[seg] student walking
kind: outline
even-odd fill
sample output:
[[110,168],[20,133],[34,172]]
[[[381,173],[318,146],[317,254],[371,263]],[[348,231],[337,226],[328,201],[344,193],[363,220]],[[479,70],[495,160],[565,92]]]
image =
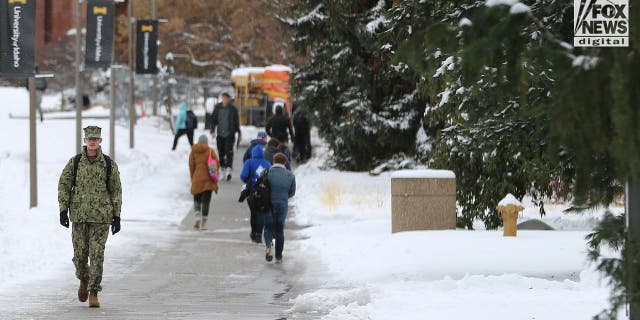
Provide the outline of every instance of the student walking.
[[[239,178],[246,183],[246,187],[250,190],[255,184],[258,178],[262,175],[264,171],[271,168],[271,163],[264,159],[264,153],[261,147],[256,147],[252,148],[251,159],[247,160],[244,164]],[[253,242],[257,243],[261,243],[262,236],[264,225],[264,212],[260,212],[247,201],[251,213],[250,218],[251,230],[250,237]]]
[[175,133],[172,150],[175,150],[177,145],[178,140],[181,136],[186,134],[190,145],[193,146],[194,127],[188,125],[188,114],[190,110],[185,102],[182,102],[179,109],[174,127],[174,133]]
[[222,102],[217,104],[214,109],[211,119],[210,130],[211,136],[216,139],[218,151],[220,155],[221,166],[224,170],[224,174],[227,180],[231,180],[231,175],[233,164],[235,137],[236,132],[238,135],[237,140],[239,144],[241,139],[241,135],[238,110],[231,101],[230,95],[226,92],[222,94]]
[[260,147],[264,149],[267,143],[267,135],[265,131],[259,131],[257,135],[256,139],[252,140],[249,147],[248,147],[243,156],[243,163],[245,162],[251,158],[251,152],[254,147],[259,145]]
[[195,215],[194,228],[204,230],[208,230],[208,218],[212,192],[218,193],[218,189],[217,181],[212,177],[209,168],[209,158],[213,159],[216,163],[213,168],[217,173],[218,169],[219,160],[217,155],[213,149],[209,147],[207,135],[201,135],[198,139],[198,143],[193,146],[189,158],[189,166],[191,181],[191,192],[194,197],[194,207]]
[[312,145],[311,147],[310,132],[311,126],[306,114],[304,107],[300,107],[294,112],[293,123],[294,129],[296,134],[295,136],[293,150],[293,156],[297,161],[298,165],[305,162],[311,157]]
[[101,128],[94,126],[84,127],[85,143],[82,153],[70,159],[63,170],[59,180],[58,189],[58,198],[60,210],[60,224],[68,229],[72,222],[72,240],[74,252],[73,260],[76,276],[80,281],[78,292],[78,301],[85,302],[89,298],[89,307],[101,307],[97,295],[102,289],[101,283],[102,279],[105,246],[110,226],[113,236],[120,231],[120,214],[122,202],[122,191],[118,168],[117,164],[109,157],[103,154],[100,145],[102,141],[101,136]]
[[269,263],[273,258],[273,247],[272,242],[275,237],[275,251],[276,263],[282,262],[284,242],[284,230],[285,222],[288,211],[288,199],[295,195],[296,187],[295,175],[285,167],[288,158],[282,153],[278,153],[274,155],[275,163],[268,172],[267,176],[271,192],[271,196],[272,212],[265,214],[265,222],[264,237],[266,245],[266,254],[265,258]]
[[279,148],[280,143],[277,139],[273,138],[271,138],[267,143],[267,144],[264,151],[264,156],[266,160],[273,164],[274,162],[273,158],[275,154],[279,152],[278,148]]
[[295,137],[294,130],[290,119],[288,115],[285,115],[284,110],[282,106],[277,106],[275,113],[267,122],[266,127],[266,131],[269,136],[276,139],[282,143],[286,143],[289,139],[290,135],[292,141]]

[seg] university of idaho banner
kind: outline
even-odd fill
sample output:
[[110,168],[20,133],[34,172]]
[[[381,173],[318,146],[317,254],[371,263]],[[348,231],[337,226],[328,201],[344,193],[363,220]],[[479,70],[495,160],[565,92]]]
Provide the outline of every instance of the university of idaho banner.
[[156,63],[158,51],[157,45],[158,33],[158,20],[138,20],[136,30],[136,74],[155,74],[158,72]]
[[86,45],[85,60],[85,66],[88,68],[106,68],[110,67],[112,59],[112,51],[114,40],[114,26],[115,8],[113,0],[89,0],[87,7]]
[[36,0],[0,0],[0,75],[6,77],[27,77],[33,75],[35,70],[35,20]]

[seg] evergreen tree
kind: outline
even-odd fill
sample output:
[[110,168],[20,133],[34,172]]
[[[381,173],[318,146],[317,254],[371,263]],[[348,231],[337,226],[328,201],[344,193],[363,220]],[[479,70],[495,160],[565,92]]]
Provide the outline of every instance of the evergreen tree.
[[[542,33],[552,30],[562,30],[569,11],[568,5],[552,1],[538,1],[531,11],[512,15],[508,6],[487,7],[484,2],[468,1],[453,4],[446,1],[404,1],[397,11],[398,16],[417,8],[431,12],[432,21],[422,25],[413,38],[403,44],[397,58],[406,61],[414,68],[421,70],[423,94],[427,95],[432,103],[427,106],[425,119],[434,149],[428,156],[430,166],[454,170],[457,178],[457,201],[462,210],[457,221],[460,227],[472,228],[473,220],[480,218],[488,229],[501,226],[501,219],[494,206],[509,192],[520,198],[529,193],[545,212],[542,199],[565,193],[571,182],[571,157],[567,154],[560,156],[550,155],[548,142],[551,90],[554,84],[553,61],[540,53],[541,48],[557,45],[543,38]],[[541,27],[538,23],[541,19],[545,16],[548,26]]]
[[[427,110],[427,124],[433,119],[443,129],[436,133],[430,163],[457,171],[458,199],[463,211],[459,222],[468,227],[476,217],[482,218],[488,227],[495,227],[500,223],[492,207],[507,190],[515,190],[518,197],[528,193],[541,200],[556,191],[549,187],[553,181],[571,189],[574,210],[578,211],[599,206],[608,206],[627,180],[640,181],[640,133],[637,128],[640,121],[640,76],[639,27],[632,21],[640,21],[640,9],[631,6],[630,48],[574,48],[570,44],[573,34],[571,3],[551,0],[535,1],[531,0],[512,5],[500,5],[489,7],[483,1],[469,1],[456,7],[435,1],[434,15],[442,17],[441,22],[425,25],[419,36],[407,42],[398,57],[407,61],[413,67],[422,70],[423,88],[434,101]],[[603,318],[615,318],[616,310],[626,302],[639,303],[640,244],[631,241],[624,227],[624,218],[607,215],[589,238],[590,256],[607,275],[613,287],[612,308],[598,315]],[[604,257],[600,251],[603,244],[622,251],[620,257]],[[402,5],[409,8],[421,5],[419,1],[405,1]]]
[[379,33],[387,22],[385,15],[392,5],[390,1],[335,1],[329,1],[299,1],[292,6],[291,16],[296,18],[283,19],[293,30],[293,44],[298,53],[307,57],[307,62],[301,66],[296,78],[294,92],[296,103],[312,110],[321,136],[328,142],[337,168],[352,170],[368,170],[399,152],[411,155],[415,153],[415,138],[421,121],[424,102],[416,91],[417,75],[404,64],[391,62],[390,53],[394,45],[383,41]]

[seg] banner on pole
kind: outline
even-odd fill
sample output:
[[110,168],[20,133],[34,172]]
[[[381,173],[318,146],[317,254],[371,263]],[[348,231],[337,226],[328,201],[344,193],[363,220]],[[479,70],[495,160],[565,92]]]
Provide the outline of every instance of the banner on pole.
[[157,59],[158,49],[157,45],[158,35],[158,20],[138,20],[136,28],[136,74],[157,74],[158,71],[157,66]]
[[33,75],[35,71],[35,22],[36,0],[0,0],[0,75],[7,77],[28,77]]
[[85,66],[88,68],[106,68],[110,67],[112,60],[112,52],[114,40],[114,30],[115,8],[114,1],[110,0],[89,0],[87,6],[86,48],[85,55]]

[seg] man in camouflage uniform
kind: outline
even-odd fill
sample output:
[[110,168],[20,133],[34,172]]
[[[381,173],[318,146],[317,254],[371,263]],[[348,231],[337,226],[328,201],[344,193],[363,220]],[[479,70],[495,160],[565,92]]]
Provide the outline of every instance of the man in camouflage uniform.
[[[85,145],[81,154],[70,159],[62,172],[58,187],[58,198],[60,210],[60,224],[65,227],[69,227],[68,211],[71,211],[70,218],[72,225],[72,239],[74,251],[73,261],[80,284],[78,291],[78,298],[82,303],[89,298],[89,307],[100,307],[97,294],[101,289],[105,245],[108,235],[110,224],[112,234],[116,234],[120,229],[120,215],[122,199],[122,192],[118,168],[115,162],[102,153],[101,146],[101,128],[94,126],[89,126],[84,129],[85,139]],[[110,163],[110,175],[107,167]]]

